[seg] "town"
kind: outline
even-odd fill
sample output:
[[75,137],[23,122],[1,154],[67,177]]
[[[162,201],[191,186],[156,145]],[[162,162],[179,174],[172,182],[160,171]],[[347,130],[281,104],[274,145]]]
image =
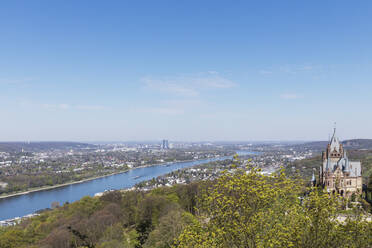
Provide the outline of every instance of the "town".
[[[39,147],[40,143],[28,143],[22,144],[16,143],[14,144],[7,144],[6,149],[0,151],[0,195],[14,193],[40,187],[56,185],[123,172],[133,168],[143,167],[166,163],[197,160],[216,157],[233,155],[234,151],[230,149],[226,149],[222,146],[207,144],[179,143],[172,145],[172,148],[162,143],[105,144],[95,145],[74,143],[63,146],[60,144],[51,145],[47,148]],[[0,145],[0,149],[6,145]]]
[[0,151],[0,195],[18,192],[40,187],[57,185],[126,171],[129,169],[165,163],[196,160],[233,155],[236,151],[245,150],[259,153],[259,156],[254,156],[254,165],[263,168],[278,168],[292,161],[304,159],[312,156],[314,151],[310,149],[305,151],[300,146],[285,144],[266,144],[256,143],[230,144],[205,142],[201,143],[185,143],[179,142],[166,145],[161,142],[153,143],[132,143],[84,144],[74,143],[46,148],[38,147],[40,143],[8,144],[7,148]]

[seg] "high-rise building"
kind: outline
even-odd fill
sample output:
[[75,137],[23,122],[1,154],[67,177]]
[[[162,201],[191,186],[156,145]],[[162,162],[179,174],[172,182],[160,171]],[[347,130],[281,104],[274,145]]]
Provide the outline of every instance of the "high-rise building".
[[360,194],[362,191],[362,180],[361,161],[350,161],[347,156],[346,150],[344,148],[342,144],[336,136],[336,127],[334,133],[327,147],[326,151],[324,151],[322,155],[323,159],[323,164],[320,169],[320,174],[319,176],[322,186],[326,187],[327,191],[333,193],[338,192],[342,196],[349,197],[353,194]]
[[161,148],[164,149],[169,149],[169,144],[168,140],[163,139],[165,140],[162,141]]

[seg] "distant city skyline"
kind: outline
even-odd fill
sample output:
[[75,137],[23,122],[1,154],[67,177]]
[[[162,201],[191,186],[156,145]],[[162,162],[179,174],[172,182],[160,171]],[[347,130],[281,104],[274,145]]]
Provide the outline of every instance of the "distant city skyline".
[[327,140],[336,121],[339,139],[372,138],[372,15],[372,2],[328,1],[254,1],[189,1],[185,2],[165,1],[130,2],[120,1],[68,1],[58,2],[24,1],[2,1],[0,32],[0,141],[139,141],[144,140],[161,141],[165,137],[171,141],[264,141]]

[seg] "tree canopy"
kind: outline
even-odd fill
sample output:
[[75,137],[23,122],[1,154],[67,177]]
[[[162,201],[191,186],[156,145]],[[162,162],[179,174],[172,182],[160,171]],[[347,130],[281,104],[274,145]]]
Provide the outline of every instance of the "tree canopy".
[[184,230],[178,239],[176,247],[232,247],[245,247],[249,248],[258,247],[325,247],[372,247],[372,223],[365,219],[362,210],[356,208],[344,218],[341,213],[344,206],[344,200],[336,195],[330,195],[317,188],[311,188],[304,190],[298,180],[287,178],[283,171],[271,176],[262,175],[259,170],[253,168],[247,173],[241,170],[234,173],[226,173],[204,192],[201,198],[197,221]]

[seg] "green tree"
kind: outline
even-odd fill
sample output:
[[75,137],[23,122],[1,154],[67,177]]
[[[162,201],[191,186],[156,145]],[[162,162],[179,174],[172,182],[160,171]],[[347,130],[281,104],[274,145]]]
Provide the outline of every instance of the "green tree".
[[[356,217],[349,217],[346,223],[339,219],[339,211],[343,202],[337,195],[330,195],[316,188],[308,188],[309,194],[303,196],[301,182],[287,178],[282,171],[272,176],[263,176],[259,170],[253,168],[247,173],[241,170],[234,173],[226,173],[218,179],[216,183],[205,191],[200,200],[200,206],[198,210],[198,220],[184,230],[178,239],[177,247],[245,247],[249,248],[270,247],[321,247],[356,247],[353,245],[358,243],[359,247],[368,247],[369,238],[372,234],[369,224],[364,224]],[[349,232],[360,227],[364,230],[354,237]],[[350,242],[344,243],[347,236]],[[356,242],[357,238],[361,242]]]
[[3,248],[13,248],[24,247],[25,244],[27,244],[23,231],[15,228],[12,228],[6,231],[7,232],[0,233],[0,247]]
[[183,230],[187,225],[191,224],[194,217],[189,213],[187,213],[179,209],[176,209],[171,211],[166,215],[159,219],[159,225],[150,233],[149,237],[143,247],[146,248],[154,247],[161,248],[167,248],[171,247],[174,243],[176,238],[180,235]]

